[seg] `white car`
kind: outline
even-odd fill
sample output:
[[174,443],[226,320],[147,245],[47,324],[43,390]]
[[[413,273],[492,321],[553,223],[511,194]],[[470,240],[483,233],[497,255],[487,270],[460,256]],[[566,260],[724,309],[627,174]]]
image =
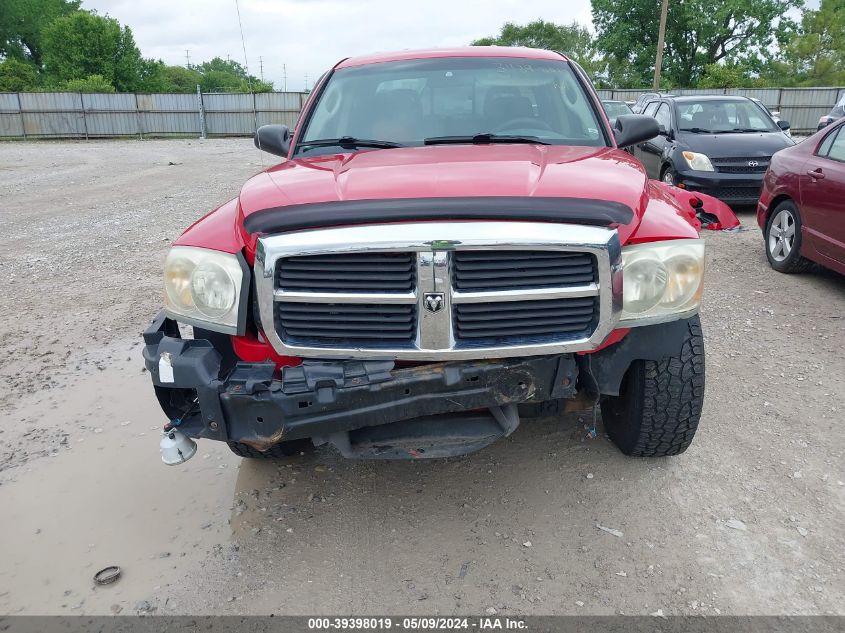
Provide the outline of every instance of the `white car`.
[[845,95],[844,93],[840,99],[828,114],[821,117],[818,123],[817,130],[820,130],[828,125],[845,116]]
[[[753,97],[748,97],[753,101],[760,105],[769,115],[776,124],[781,120],[779,111],[771,111],[765,106],[761,100]],[[786,129],[782,131],[786,135],[791,138],[792,137],[790,129]]]

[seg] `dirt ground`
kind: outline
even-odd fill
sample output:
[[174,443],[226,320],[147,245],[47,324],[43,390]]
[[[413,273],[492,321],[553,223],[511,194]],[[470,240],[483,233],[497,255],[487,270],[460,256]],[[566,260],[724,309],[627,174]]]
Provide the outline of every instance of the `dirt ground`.
[[[192,220],[234,195],[245,178],[269,162],[244,139],[40,143],[0,143],[0,278],[5,283],[0,316],[0,613],[421,614],[481,613],[490,608],[504,614],[845,614],[845,352],[845,279],[829,271],[787,277],[769,270],[752,214],[742,214],[744,231],[706,235],[709,252],[706,296],[702,312],[707,350],[707,393],[701,428],[689,452],[673,459],[641,460],[622,456],[602,435],[590,441],[580,418],[526,420],[512,437],[467,458],[427,462],[349,462],[325,450],[277,463],[242,461],[216,442],[202,441],[196,458],[177,468],[160,464],[157,443],[163,418],[142,368],[139,333],[160,306],[160,270],[168,245]],[[94,571],[114,563],[124,568],[117,584],[94,588]]]

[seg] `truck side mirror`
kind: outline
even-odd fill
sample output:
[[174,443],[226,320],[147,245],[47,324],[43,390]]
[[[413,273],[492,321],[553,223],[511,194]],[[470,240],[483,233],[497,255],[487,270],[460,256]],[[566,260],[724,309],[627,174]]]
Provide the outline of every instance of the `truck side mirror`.
[[616,119],[613,131],[618,147],[623,148],[647,141],[659,135],[660,131],[656,120],[650,116],[638,114],[632,114],[628,115],[619,115]]
[[790,122],[782,119],[777,121],[778,126],[781,130],[786,131],[790,129]]
[[256,131],[254,137],[254,144],[259,149],[278,156],[287,157],[290,147],[291,134],[288,126],[277,124],[267,124],[259,127]]

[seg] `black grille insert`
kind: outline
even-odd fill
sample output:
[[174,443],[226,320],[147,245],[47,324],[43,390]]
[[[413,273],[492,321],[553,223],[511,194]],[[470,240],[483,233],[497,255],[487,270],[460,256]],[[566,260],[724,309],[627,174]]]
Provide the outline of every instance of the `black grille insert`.
[[590,253],[542,251],[456,251],[453,255],[453,285],[456,290],[467,292],[498,290],[512,290],[557,287],[569,287],[588,284],[596,281],[596,265],[594,256]]
[[413,252],[403,253],[357,253],[291,257],[280,259],[277,265],[277,288],[290,291],[317,292],[366,292],[405,293],[413,291],[415,284],[416,259]]
[[761,186],[756,186],[752,187],[732,187],[702,188],[703,192],[723,201],[729,202],[735,200],[755,200],[760,196]]
[[711,159],[716,171],[723,173],[764,173],[767,169],[771,160],[771,156],[763,156],[759,157],[738,157],[716,158]]
[[354,340],[356,344],[364,344],[376,347],[412,342],[416,334],[416,304],[385,305],[283,302],[277,304],[277,323],[279,336],[288,343],[335,345]]
[[597,297],[573,298],[468,304],[454,304],[455,334],[457,339],[481,343],[514,343],[514,339],[536,340],[546,338],[560,339],[590,337],[597,321]]

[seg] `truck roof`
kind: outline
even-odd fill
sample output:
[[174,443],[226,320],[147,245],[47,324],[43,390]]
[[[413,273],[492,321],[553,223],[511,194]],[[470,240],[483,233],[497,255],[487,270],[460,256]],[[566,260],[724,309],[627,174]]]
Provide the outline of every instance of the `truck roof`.
[[563,60],[568,59],[560,53],[546,50],[520,47],[486,46],[470,46],[472,47],[440,48],[377,53],[369,55],[347,58],[337,64],[336,68],[343,68],[360,66],[370,64],[405,60],[456,57],[500,57],[520,59],[551,60]]

